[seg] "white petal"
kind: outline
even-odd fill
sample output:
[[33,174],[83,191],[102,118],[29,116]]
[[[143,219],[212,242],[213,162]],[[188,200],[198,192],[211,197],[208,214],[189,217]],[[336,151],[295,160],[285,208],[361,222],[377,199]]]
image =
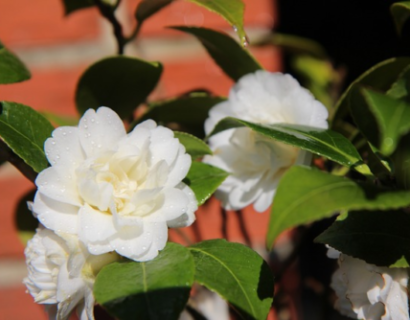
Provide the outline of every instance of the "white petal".
[[167,223],[168,227],[173,228],[178,228],[190,226],[195,220],[196,219],[195,214],[195,212],[198,208],[197,200],[194,193],[193,192],[188,186],[183,183],[180,183],[177,187],[185,194],[188,199],[188,205],[187,203],[186,211],[181,215],[172,220],[168,220]]
[[78,207],[63,203],[52,199],[42,194],[38,191],[35,196],[32,208],[34,212],[37,216],[40,222],[45,226],[50,229],[71,234],[77,233],[78,221]]
[[172,185],[172,187],[176,185],[185,178],[191,166],[192,160],[192,159],[189,155],[185,153],[185,149],[181,146],[180,147],[179,154],[175,161],[170,168],[170,172],[168,174],[168,178],[165,185],[171,187]]
[[109,108],[104,107],[100,107],[97,111],[90,109],[86,111],[86,112],[80,120],[79,125],[79,138],[82,146],[87,157],[109,150],[116,149],[118,145],[118,141],[122,138],[126,136],[126,132],[123,123],[117,114]]
[[[89,243],[100,242],[104,242],[117,233],[117,229],[115,228],[112,215],[94,209],[86,204],[79,211],[79,237],[84,244],[89,245]],[[113,250],[101,252],[91,252],[94,254],[100,254],[108,252]]]
[[55,167],[49,167],[38,174],[35,182],[40,192],[48,197],[57,201],[77,206],[79,206],[83,203],[79,196],[75,182],[75,178],[74,173],[65,172],[57,171]]

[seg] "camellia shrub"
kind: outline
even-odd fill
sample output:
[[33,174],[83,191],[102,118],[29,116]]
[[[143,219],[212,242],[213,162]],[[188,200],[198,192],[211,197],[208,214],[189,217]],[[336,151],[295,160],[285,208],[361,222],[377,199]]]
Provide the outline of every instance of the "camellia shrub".
[[[326,292],[327,302],[343,315],[355,319],[409,320],[407,292],[410,248],[410,57],[400,57],[382,61],[361,75],[333,100],[323,83],[327,73],[318,81],[312,76],[305,89],[292,75],[265,71],[248,50],[249,43],[243,27],[244,5],[241,0],[187,0],[224,17],[237,33],[238,41],[226,34],[205,28],[173,26],[175,30],[190,34],[199,40],[218,66],[235,82],[227,98],[197,91],[163,101],[146,101],[161,79],[162,64],[124,55],[124,46],[137,38],[142,24],[159,10],[166,10],[172,0],[142,0],[136,9],[137,26],[130,37],[125,37],[114,14],[120,1],[90,0],[63,0],[67,14],[93,5],[112,23],[118,52],[91,65],[79,78],[75,98],[80,120],[74,125],[60,118],[60,126],[54,128],[48,115],[41,114],[30,107],[11,101],[0,101],[0,158],[16,166],[36,187],[36,193],[24,201],[38,223],[32,228],[25,252],[28,270],[24,283],[37,304],[43,304],[51,319],[67,319],[76,311],[81,320],[94,319],[94,307],[99,304],[109,316],[121,319],[265,319],[278,307],[274,302],[274,277],[280,281],[284,271],[273,272],[290,266],[300,254],[296,245],[280,267],[276,266],[277,238],[282,232],[294,228],[295,239],[303,239],[303,232],[320,220],[327,219],[328,224],[315,239],[335,262],[333,276]],[[248,206],[261,213],[270,208],[270,220],[266,236],[267,262],[249,246],[220,239],[204,241],[185,246],[168,241],[168,230],[193,225],[197,210],[214,194],[220,201],[222,215],[227,210],[239,211]],[[298,47],[304,52],[293,66],[309,77],[306,66],[322,67],[327,57],[318,58],[316,45],[306,46],[306,40],[278,34],[259,43]],[[30,73],[20,60],[0,43],[0,85],[29,80]],[[410,2],[395,2],[390,10],[399,32],[410,15]],[[20,222],[31,218],[27,214],[17,216]]]

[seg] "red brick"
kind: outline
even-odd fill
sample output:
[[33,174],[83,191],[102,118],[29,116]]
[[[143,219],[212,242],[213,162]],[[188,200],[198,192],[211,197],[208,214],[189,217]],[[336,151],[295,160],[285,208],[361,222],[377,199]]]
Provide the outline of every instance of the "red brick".
[[0,86],[0,100],[12,101],[25,104],[37,110],[44,111],[51,111],[63,115],[77,115],[74,99],[76,86],[80,76],[87,66],[82,67],[68,68],[54,68],[49,70],[45,69],[32,69],[32,79],[20,83]]
[[0,25],[0,40],[4,43],[13,47],[34,46],[65,43],[81,40],[88,40],[96,38],[99,34],[99,14],[95,8],[87,9],[65,17],[61,0],[15,0],[11,1],[7,0],[0,0],[0,10],[1,14]]

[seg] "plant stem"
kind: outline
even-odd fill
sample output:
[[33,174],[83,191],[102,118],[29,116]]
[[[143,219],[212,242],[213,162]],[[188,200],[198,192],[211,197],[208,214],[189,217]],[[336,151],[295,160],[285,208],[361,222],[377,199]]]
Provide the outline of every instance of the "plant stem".
[[[113,32],[117,43],[118,50],[118,54],[123,54],[124,52],[124,47],[126,43],[126,41],[124,37],[121,24],[119,22],[115,16],[114,12],[115,8],[111,7],[112,6],[106,4],[101,0],[93,0],[95,4],[98,8],[103,17],[105,17],[111,24],[113,28]],[[119,0],[117,4],[118,5],[119,4]]]
[[246,224],[243,215],[243,211],[241,210],[237,210],[239,211],[236,211],[240,229],[245,241],[245,244],[250,247],[252,247],[252,242],[248,231],[246,228]]
[[221,208],[222,223],[221,228],[221,232],[224,239],[228,240],[227,227],[227,213],[225,209],[223,208]]
[[1,140],[0,141],[0,159],[7,161],[14,165],[25,177],[34,183],[35,180],[37,176],[37,172],[36,172],[26,163],[16,154]]

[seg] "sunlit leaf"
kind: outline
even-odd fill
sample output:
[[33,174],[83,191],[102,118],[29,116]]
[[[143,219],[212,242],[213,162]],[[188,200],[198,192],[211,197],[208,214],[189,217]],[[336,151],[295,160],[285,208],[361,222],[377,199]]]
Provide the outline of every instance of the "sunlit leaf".
[[339,133],[329,130],[300,125],[288,124],[279,124],[269,125],[257,124],[231,117],[227,117],[219,122],[209,136],[211,136],[225,130],[232,128],[245,126],[265,136],[284,143],[292,145],[311,152],[328,158],[343,165],[350,166],[356,165],[362,160],[357,151],[351,143]]
[[273,276],[267,263],[253,250],[241,244],[228,242],[221,239],[200,242],[188,248],[195,259],[195,281],[216,292],[229,302],[240,314],[243,319],[266,319],[273,300],[273,295],[274,285]]
[[360,184],[347,178],[333,175],[314,169],[306,167],[292,167],[285,173],[280,182],[274,198],[274,205],[272,206],[270,219],[267,236],[267,245],[270,249],[280,233],[289,228],[308,223],[331,216],[341,211],[348,210],[360,210],[364,209],[375,210],[384,210],[402,208],[410,205],[410,191],[395,191],[379,188],[371,184]]
[[226,178],[230,174],[225,171],[216,167],[204,163],[198,162],[193,162],[189,171],[184,181],[193,191],[195,195],[198,202],[198,205],[202,205],[215,191],[219,186]]
[[209,147],[204,141],[197,138],[196,137],[186,133],[174,131],[174,136],[179,139],[180,143],[185,147],[187,153],[190,154],[193,160],[202,157],[206,155],[212,155],[212,151]]
[[44,150],[44,143],[47,138],[51,136],[51,133],[54,129],[50,122],[35,110],[27,106],[18,103],[2,101],[0,104],[0,136],[11,149],[30,166],[37,172],[39,172],[48,167],[48,162]]

